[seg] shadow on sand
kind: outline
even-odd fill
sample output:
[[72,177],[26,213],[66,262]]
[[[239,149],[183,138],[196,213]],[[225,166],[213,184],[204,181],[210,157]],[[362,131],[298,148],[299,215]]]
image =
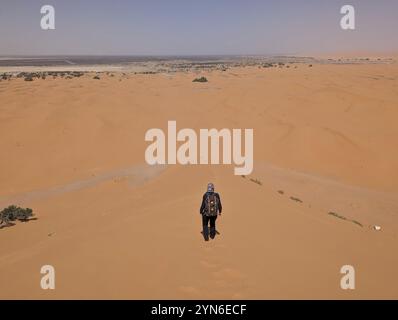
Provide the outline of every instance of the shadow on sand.
[[[1,222],[0,225],[0,230],[4,228],[6,228],[11,227],[16,225],[16,223],[10,221],[8,222]],[[36,217],[34,217],[32,218],[20,220],[18,220],[19,222],[26,223],[30,221],[35,221],[39,219]]]
[[201,233],[205,241],[209,241],[209,239],[215,239],[216,236],[221,234],[217,231],[217,230],[213,228],[207,228],[209,227],[202,229]]

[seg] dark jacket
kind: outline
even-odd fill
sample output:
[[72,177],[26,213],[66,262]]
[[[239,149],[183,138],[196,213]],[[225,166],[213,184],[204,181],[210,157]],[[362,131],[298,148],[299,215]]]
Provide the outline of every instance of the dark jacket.
[[207,196],[211,194],[215,194],[215,195],[217,199],[217,207],[218,213],[221,213],[222,211],[222,206],[219,194],[218,193],[210,192],[206,192],[203,196],[202,203],[200,209],[200,214],[204,214],[206,210],[206,200]]

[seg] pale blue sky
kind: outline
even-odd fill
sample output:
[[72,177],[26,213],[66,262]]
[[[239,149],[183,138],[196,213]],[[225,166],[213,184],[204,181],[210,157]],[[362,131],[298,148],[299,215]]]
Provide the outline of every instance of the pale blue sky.
[[[69,0],[0,0],[0,55],[54,55],[88,54],[109,55],[174,55],[217,54],[297,54],[363,51],[384,52],[398,51],[398,0],[261,0],[202,0],[198,1],[182,0],[87,0],[83,1]],[[340,7],[345,4],[351,4],[355,6],[357,27],[356,31],[343,31],[340,27]],[[40,27],[40,7],[46,4],[54,5],[56,12],[56,31],[43,31]]]

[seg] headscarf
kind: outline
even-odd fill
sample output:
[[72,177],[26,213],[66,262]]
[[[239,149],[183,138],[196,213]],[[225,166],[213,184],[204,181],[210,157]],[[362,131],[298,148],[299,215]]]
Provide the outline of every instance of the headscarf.
[[207,192],[214,192],[214,184],[212,183],[208,183],[207,188]]

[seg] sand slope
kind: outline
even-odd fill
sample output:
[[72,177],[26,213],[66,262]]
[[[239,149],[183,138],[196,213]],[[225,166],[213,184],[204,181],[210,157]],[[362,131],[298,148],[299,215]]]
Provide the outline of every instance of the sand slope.
[[[0,230],[0,298],[230,298],[234,299],[247,298],[398,298],[398,160],[397,141],[398,65],[376,65],[300,65],[296,68],[270,69],[244,68],[206,73],[209,83],[192,83],[195,74],[117,75],[94,80],[88,75],[74,80],[58,79],[37,80],[31,83],[15,80],[0,82],[0,203],[2,207],[14,203],[33,208],[38,219]],[[144,163],[145,131],[156,126],[166,130],[167,120],[177,120],[177,128],[253,128],[255,133],[255,171],[246,178],[234,175],[232,166],[179,166],[149,167]],[[219,234],[214,241],[203,242],[198,207],[208,181],[214,182],[222,197],[224,212],[218,221]],[[356,289],[348,292],[340,289],[340,267],[348,263],[356,268]],[[40,267],[51,263],[56,269],[56,291],[40,290]],[[335,212],[349,220],[337,219],[328,212]],[[382,226],[382,231],[376,233],[371,227],[376,224]]]

